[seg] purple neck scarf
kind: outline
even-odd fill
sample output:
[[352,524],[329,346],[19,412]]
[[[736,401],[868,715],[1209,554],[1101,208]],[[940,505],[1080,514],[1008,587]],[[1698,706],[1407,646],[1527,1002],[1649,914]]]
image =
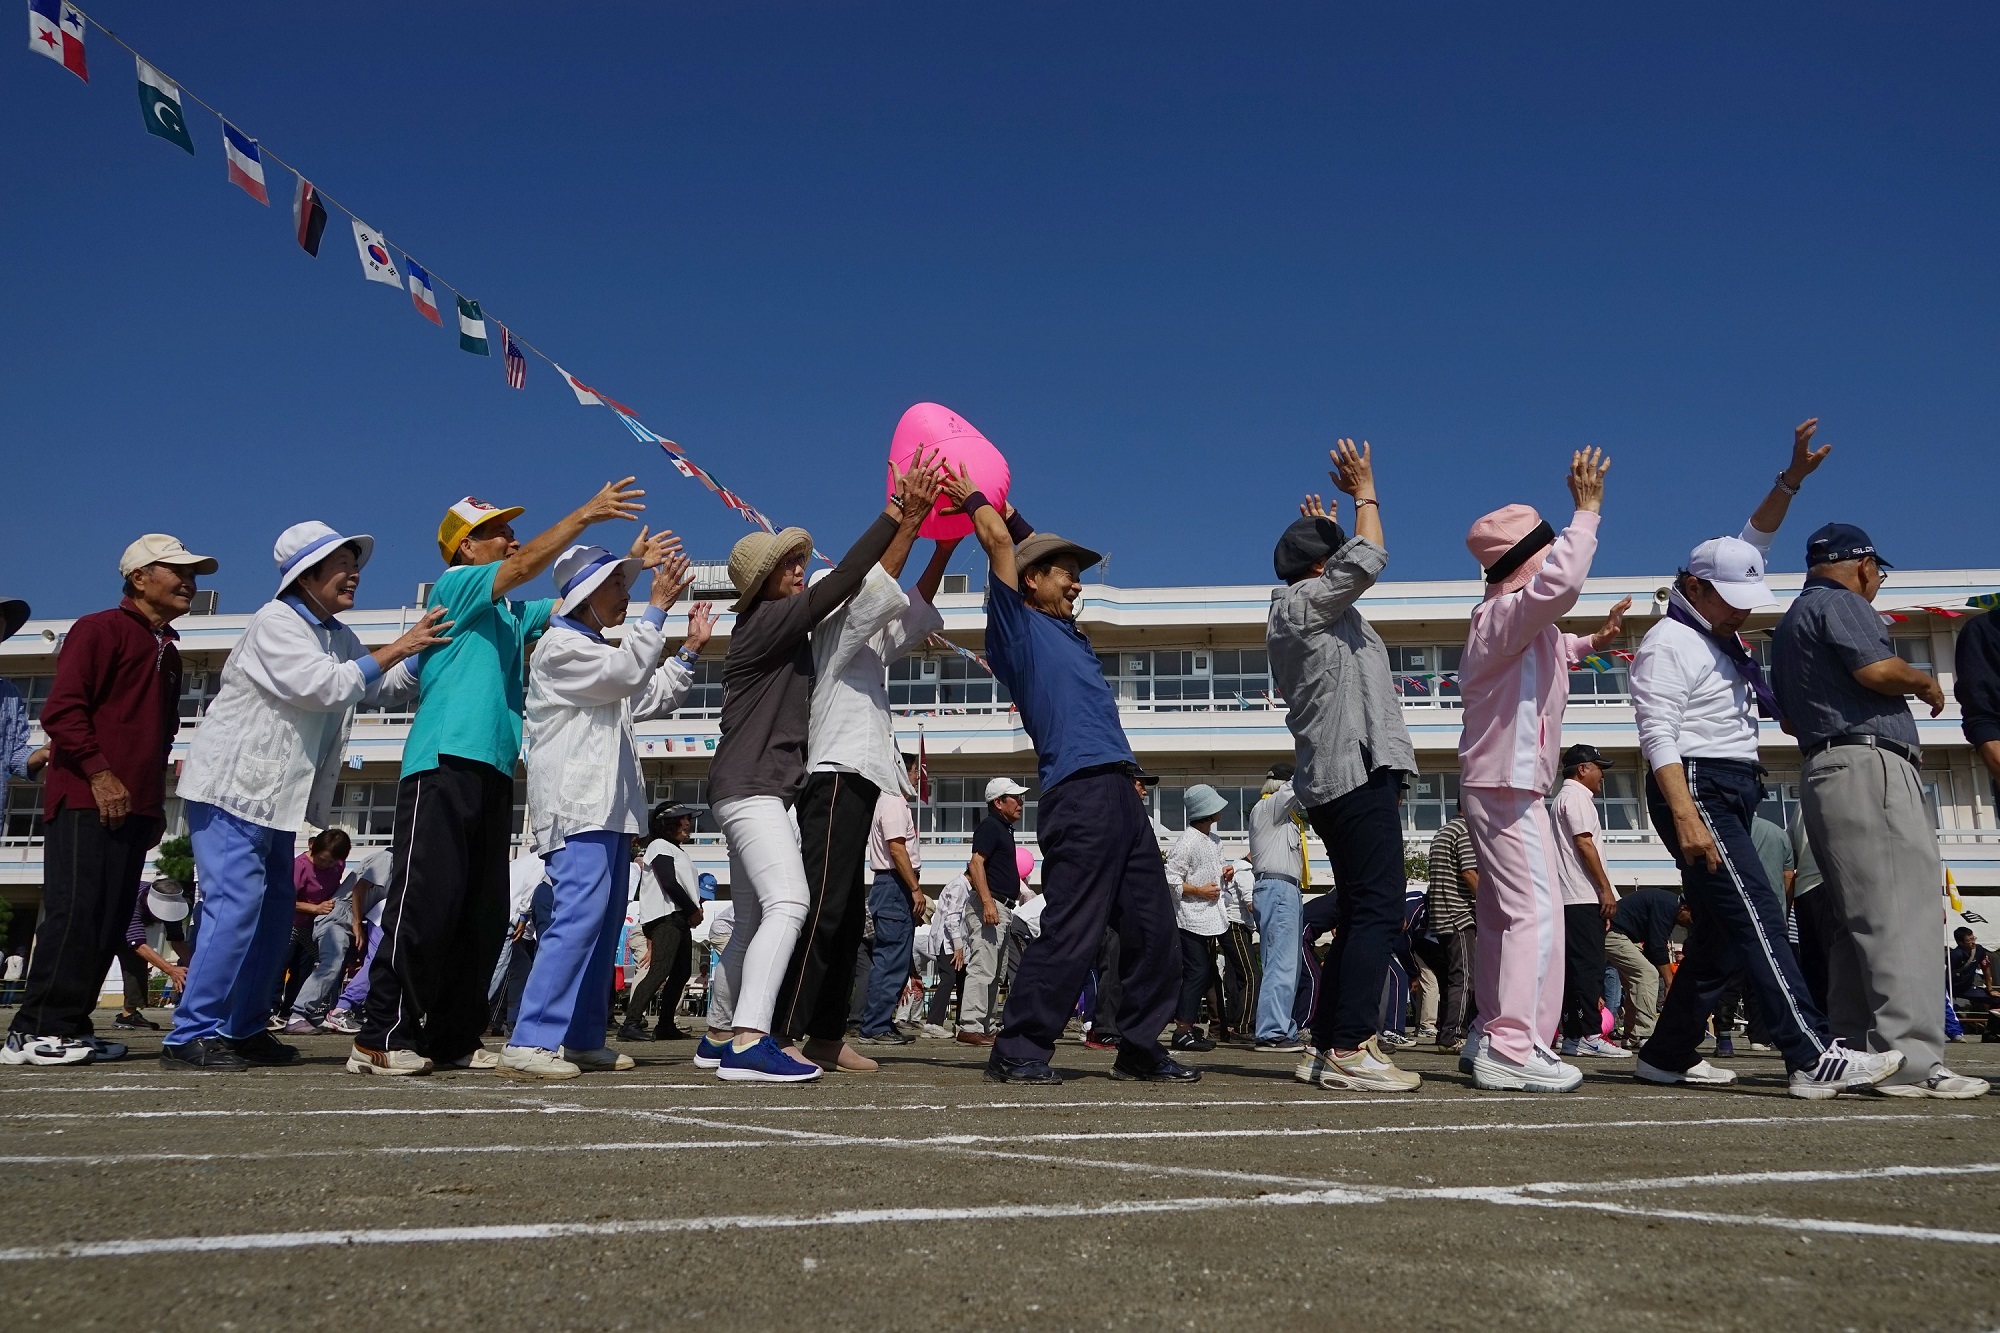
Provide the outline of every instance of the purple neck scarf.
[[1739,634],[1718,632],[1689,604],[1676,587],[1669,595],[1666,616],[1695,630],[1713,643],[1733,665],[1737,673],[1750,687],[1754,695],[1759,718],[1776,721],[1779,716],[1777,702],[1763,672]]

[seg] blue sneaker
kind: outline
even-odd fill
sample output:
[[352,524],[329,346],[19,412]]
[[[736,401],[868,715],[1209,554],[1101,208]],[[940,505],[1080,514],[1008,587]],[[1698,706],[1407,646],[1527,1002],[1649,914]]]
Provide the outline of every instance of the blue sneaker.
[[693,1059],[694,1067],[701,1069],[715,1069],[720,1066],[724,1054],[728,1047],[728,1042],[718,1043],[713,1041],[704,1033],[697,1046]]
[[795,1059],[786,1053],[771,1036],[767,1035],[746,1050],[738,1050],[731,1044],[722,1048],[717,1075],[721,1080],[789,1083],[810,1081],[822,1077],[823,1071],[818,1065]]

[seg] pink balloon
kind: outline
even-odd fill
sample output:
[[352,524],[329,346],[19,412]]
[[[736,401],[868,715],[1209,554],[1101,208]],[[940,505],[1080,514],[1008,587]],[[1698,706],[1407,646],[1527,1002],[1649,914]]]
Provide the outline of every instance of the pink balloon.
[[[895,472],[906,469],[919,450],[938,452],[941,461],[955,473],[962,464],[978,487],[997,508],[1004,509],[1010,484],[1010,469],[1004,457],[980,431],[952,410],[939,404],[926,402],[914,405],[903,414],[892,439],[887,493],[893,496]],[[939,512],[951,506],[950,497],[940,493],[935,509],[919,530],[922,537],[945,540],[969,536],[974,529],[970,519],[960,514],[946,516]]]
[[1029,879],[1036,864],[1036,860],[1032,852],[1025,848],[1017,848],[1016,860],[1019,879],[1024,882]]
[[1601,1036],[1609,1038],[1615,1026],[1616,1016],[1609,1008],[1601,1008]]

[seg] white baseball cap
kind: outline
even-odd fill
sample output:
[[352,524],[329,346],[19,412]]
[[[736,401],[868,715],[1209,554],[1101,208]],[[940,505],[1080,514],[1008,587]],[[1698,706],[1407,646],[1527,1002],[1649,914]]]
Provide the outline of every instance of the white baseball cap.
[[1769,606],[1779,601],[1765,583],[1765,561],[1763,552],[1749,542],[1733,537],[1718,537],[1698,545],[1689,556],[1688,569],[1692,575],[1709,583],[1723,600],[1736,609],[1750,611]]
[[374,537],[363,534],[347,536],[319,521],[307,521],[292,526],[280,534],[274,546],[273,557],[278,569],[279,581],[276,595],[283,593],[299,575],[329,556],[341,546],[351,544],[357,548],[356,559],[357,569],[365,567],[371,557],[375,544]]
[[120,556],[119,570],[121,577],[127,577],[139,569],[155,563],[188,568],[198,575],[214,574],[218,567],[218,561],[212,557],[193,554],[186,549],[178,539],[170,535],[154,533],[143,536],[131,543]]
[[985,801],[989,803],[1006,796],[1022,796],[1028,793],[1029,789],[1006,777],[995,777],[989,781],[985,789]]

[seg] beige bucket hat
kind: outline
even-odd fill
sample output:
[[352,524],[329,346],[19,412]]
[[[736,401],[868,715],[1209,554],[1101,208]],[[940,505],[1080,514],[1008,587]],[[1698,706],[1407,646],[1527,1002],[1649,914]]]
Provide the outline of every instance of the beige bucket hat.
[[761,531],[749,534],[738,541],[732,549],[728,563],[729,577],[739,595],[731,610],[740,615],[754,604],[771,573],[786,559],[795,554],[809,554],[814,546],[808,530],[797,527],[789,527],[774,534]]

